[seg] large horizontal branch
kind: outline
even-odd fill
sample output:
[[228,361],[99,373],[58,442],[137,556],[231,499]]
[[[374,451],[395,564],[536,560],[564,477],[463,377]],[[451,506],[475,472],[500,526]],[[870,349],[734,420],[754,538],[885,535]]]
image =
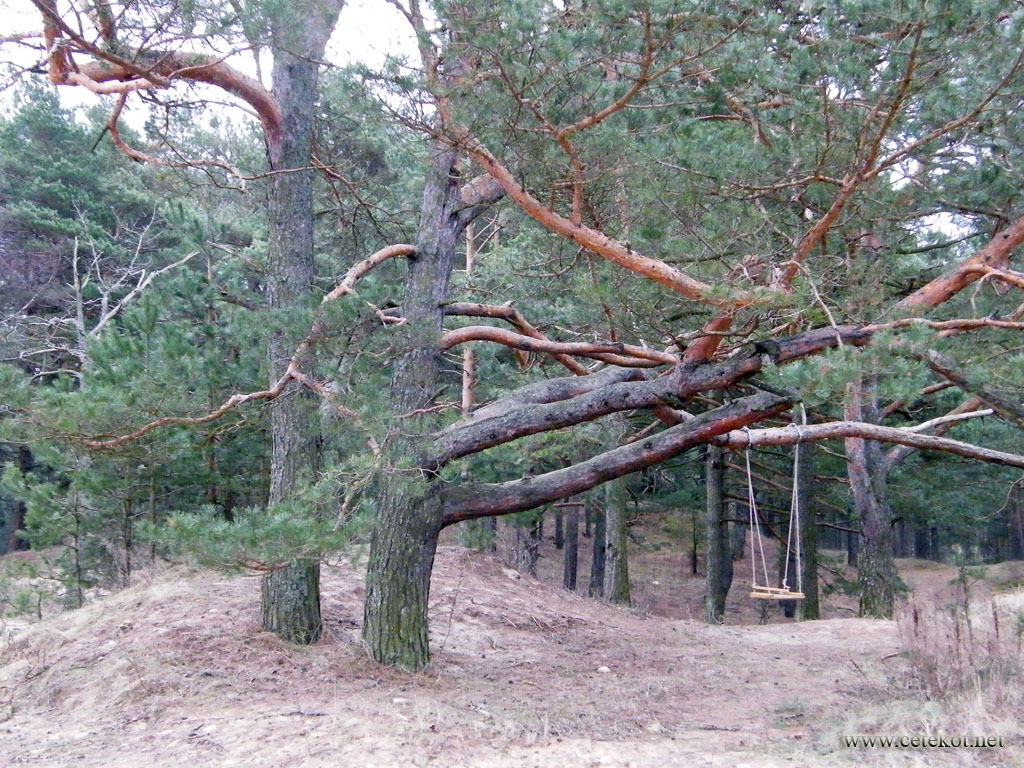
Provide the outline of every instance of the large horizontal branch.
[[[959,421],[956,417],[976,412],[984,404],[979,397],[972,396],[967,398],[956,407],[949,411],[932,430],[932,436],[944,436]],[[918,450],[916,447],[898,444],[887,451],[884,460],[884,470],[887,474]]]
[[[438,466],[458,458],[526,436],[590,421],[612,413],[636,409],[678,405],[699,393],[728,387],[760,371],[767,365],[788,363],[840,345],[860,346],[868,342],[872,335],[857,326],[819,329],[774,342],[769,354],[755,348],[753,354],[731,358],[717,363],[695,366],[679,365],[669,374],[660,378],[628,381],[615,381],[567,398],[538,404],[531,402],[520,406],[512,399],[509,407],[480,414],[473,421],[460,423],[442,432],[434,441],[432,457]],[[580,377],[580,385],[590,377]]]
[[463,520],[514,513],[531,509],[593,488],[603,483],[669,459],[716,436],[778,414],[790,406],[789,399],[769,393],[760,393],[733,402],[648,438],[609,451],[569,467],[536,476],[500,483],[462,484],[442,491],[441,496],[444,512],[444,526]]
[[917,428],[897,428],[856,421],[842,421],[796,427],[792,425],[785,427],[748,430],[735,430],[713,442],[717,445],[735,450],[742,450],[748,447],[790,445],[798,443],[834,439],[857,438],[945,452],[996,464],[1024,468],[1024,456],[993,450],[968,443],[934,435],[921,434],[912,430]]
[[[282,115],[276,99],[259,81],[233,68],[220,57],[190,52],[150,50],[137,52],[129,57],[120,55],[109,49],[89,42],[60,18],[53,0],[32,0],[43,17],[45,43],[47,48],[50,80],[56,85],[80,86],[99,94],[119,93],[169,87],[176,81],[200,82],[215,86],[239,98],[255,110],[262,123],[269,143],[274,147],[280,140]],[[76,47],[91,57],[90,61],[80,64],[72,59],[72,50]]]
[[647,378],[644,372],[634,369],[609,367],[585,376],[562,377],[533,383],[522,387],[503,397],[473,411],[469,416],[469,421],[454,424],[447,428],[444,432],[455,432],[472,423],[481,422],[496,418],[522,408],[530,408],[542,404],[564,401],[606,386],[622,382],[643,380]]

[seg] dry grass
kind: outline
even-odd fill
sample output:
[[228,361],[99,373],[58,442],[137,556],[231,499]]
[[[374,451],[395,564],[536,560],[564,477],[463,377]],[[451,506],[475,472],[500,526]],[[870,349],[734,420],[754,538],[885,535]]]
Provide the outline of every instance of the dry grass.
[[[689,576],[678,556],[662,551],[636,554],[634,576],[644,608],[627,611],[566,592],[555,584],[516,574],[491,557],[443,546],[438,556],[430,602],[435,661],[425,674],[412,676],[373,665],[358,644],[363,589],[361,568],[345,563],[323,569],[325,642],[297,649],[258,631],[257,580],[180,568],[166,569],[109,598],[20,629],[0,647],[0,753],[26,765],[120,768],[175,766],[432,766],[490,768],[509,765],[710,766],[992,765],[990,753],[898,750],[863,752],[842,747],[841,736],[851,734],[927,735],[965,727],[972,733],[1013,736],[1019,704],[1009,676],[1013,623],[1024,598],[1018,592],[994,596],[971,584],[971,625],[957,627],[949,606],[965,604],[950,582],[956,570],[935,564],[905,563],[918,605],[916,636],[911,612],[902,618],[902,636],[894,622],[842,618],[795,624],[776,615],[762,627],[739,582],[727,625],[711,627],[687,619],[700,599],[703,580]],[[555,570],[557,554],[545,549],[540,571]],[[997,601],[999,643],[994,643],[992,600]],[[827,599],[833,616],[844,603],[835,594]],[[958,655],[961,662],[943,667],[940,660]]]
[[993,596],[991,583],[982,572],[936,565],[908,563],[918,587],[897,612],[896,621],[906,663],[903,673],[877,685],[877,704],[852,715],[844,724],[843,733],[903,737],[1002,737],[1005,749],[856,750],[874,765],[938,765],[959,766],[1020,765],[1020,747],[1024,734],[1019,715],[1024,708],[1024,689],[1021,685],[1024,639],[1024,595],[1020,592]]

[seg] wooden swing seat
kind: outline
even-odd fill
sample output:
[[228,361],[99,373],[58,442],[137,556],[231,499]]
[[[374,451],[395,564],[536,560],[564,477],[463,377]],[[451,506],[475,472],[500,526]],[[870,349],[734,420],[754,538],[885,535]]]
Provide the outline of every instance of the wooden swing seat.
[[801,592],[794,592],[787,588],[774,588],[755,585],[749,596],[754,599],[775,600],[791,600],[804,599],[805,595]]

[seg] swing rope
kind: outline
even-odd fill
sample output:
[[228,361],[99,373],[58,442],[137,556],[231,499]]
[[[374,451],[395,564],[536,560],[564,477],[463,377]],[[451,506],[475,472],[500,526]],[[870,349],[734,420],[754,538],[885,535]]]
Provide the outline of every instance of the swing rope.
[[759,554],[764,574],[764,584],[768,585],[770,583],[761,531],[753,486],[749,446],[745,451],[746,468],[748,479],[748,509],[750,520],[750,528],[753,536],[752,543],[751,563],[752,571],[752,583],[755,590],[759,588],[757,580],[757,560]]
[[[806,410],[801,402],[801,424],[794,423],[790,425],[797,431],[797,440],[795,445],[790,515],[786,542],[785,565],[782,578],[781,588],[773,588],[769,586],[770,580],[754,491],[749,442],[745,452],[745,459],[748,484],[748,502],[749,522],[752,533],[752,550],[751,557],[753,597],[776,599],[799,599],[803,597],[801,536],[800,531],[800,490],[799,486],[800,466],[800,453],[799,446],[803,437],[801,427],[807,424]],[[789,571],[790,553],[794,553],[796,571],[797,589],[795,593],[789,589]],[[757,562],[760,558],[764,579],[764,586],[758,585]]]
[[791,423],[797,433],[797,441],[794,448],[794,458],[791,503],[791,511],[787,536],[786,551],[787,559],[783,574],[782,588],[788,590],[789,562],[789,553],[795,551],[795,559],[797,583],[797,592],[802,592],[802,575],[800,523],[800,500],[801,496],[799,488],[800,466],[800,444],[802,440],[801,426],[806,426],[806,411],[802,402],[800,403],[801,419],[801,424]]

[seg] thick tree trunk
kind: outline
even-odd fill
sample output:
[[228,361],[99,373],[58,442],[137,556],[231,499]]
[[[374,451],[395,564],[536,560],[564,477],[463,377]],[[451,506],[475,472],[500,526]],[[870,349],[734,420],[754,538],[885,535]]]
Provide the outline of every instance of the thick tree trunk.
[[428,606],[431,573],[440,529],[440,505],[424,499],[420,482],[387,482],[378,501],[378,518],[373,532],[364,611],[363,640],[372,658],[381,663],[417,672],[429,663]]
[[723,623],[726,601],[733,577],[732,549],[726,510],[724,487],[725,468],[724,449],[709,445],[706,449],[705,468],[706,502],[706,571],[705,622],[716,624]]
[[[267,277],[269,307],[277,324],[269,341],[270,381],[275,382],[284,372],[307,323],[304,310],[309,307],[314,274],[313,209],[313,177],[311,171],[283,172],[310,166],[314,114],[317,95],[318,65],[337,12],[324,29],[320,16],[330,11],[305,1],[274,21],[275,61],[273,71],[273,91],[283,118],[279,137],[267,137],[271,171],[277,171],[270,183],[270,234]],[[293,391],[273,401],[270,411],[272,442],[269,505],[290,501],[302,483],[312,481],[321,465],[318,406],[311,394],[292,382]],[[319,595],[319,560],[302,560],[263,578],[261,594],[262,627],[291,642],[314,643],[322,634]]]
[[363,639],[372,658],[379,662],[413,671],[423,669],[430,661],[427,612],[432,565],[442,521],[437,474],[425,465],[424,441],[428,440],[437,418],[428,413],[409,416],[412,412],[429,407],[438,393],[441,380],[441,352],[438,342],[460,228],[458,216],[459,200],[454,151],[436,144],[424,190],[415,257],[410,258],[402,313],[406,321],[400,329],[391,385],[391,405],[395,418],[394,434],[404,436],[393,438],[381,456],[383,464],[378,483],[378,514],[373,533],[367,573],[367,593],[364,609]]
[[628,497],[625,478],[619,478],[605,484],[605,552],[604,595],[609,602],[621,605],[631,605],[631,598],[628,565],[627,511]]
[[[860,615],[864,617],[889,618],[893,615],[897,577],[893,554],[892,517],[886,494],[887,461],[880,443],[856,438],[846,439],[848,471],[855,508],[861,526],[860,547],[858,563],[860,598]],[[874,423],[878,422],[878,413],[876,389],[873,381],[866,379],[848,386],[846,411],[847,419]]]

